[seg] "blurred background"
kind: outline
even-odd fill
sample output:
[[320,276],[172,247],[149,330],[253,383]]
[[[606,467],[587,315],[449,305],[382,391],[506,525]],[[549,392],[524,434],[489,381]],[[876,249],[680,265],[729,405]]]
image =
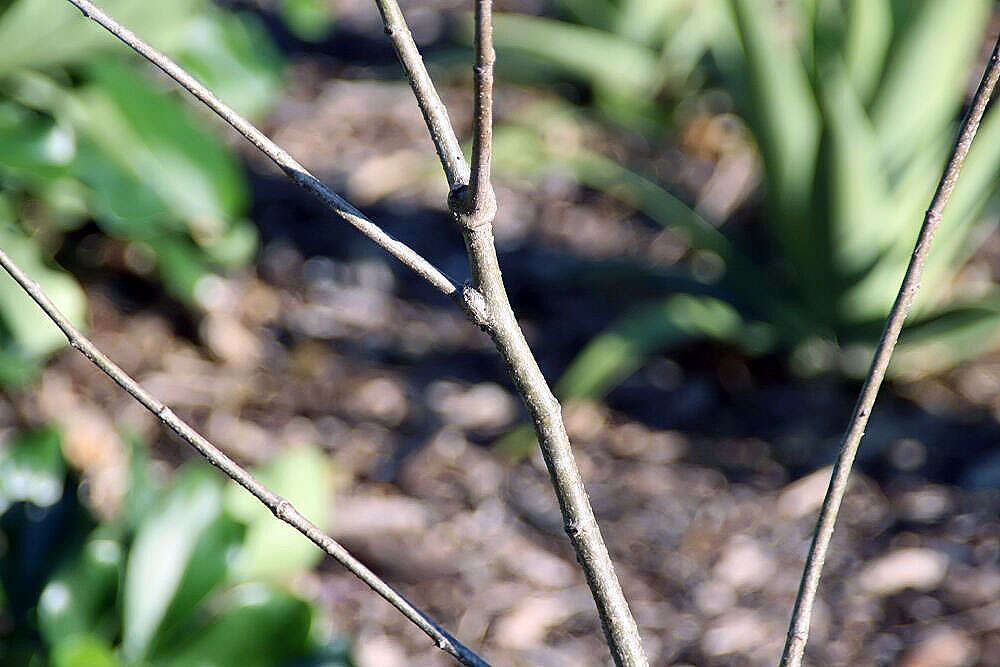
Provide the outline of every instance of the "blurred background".
[[[585,479],[654,665],[766,665],[775,663],[832,459],[936,181],[1000,25],[997,5],[989,0],[497,0],[497,242],[510,295],[544,371],[557,388]],[[387,580],[497,665],[585,666],[608,662],[594,607],[569,545],[522,407],[490,342],[453,307],[309,198],[221,123],[61,0],[0,1],[0,244],[111,357],[237,460],[247,465]],[[0,664],[63,667],[142,665],[444,665],[449,661],[395,611],[215,473],[77,354],[5,274],[0,283]],[[1000,666],[1000,235],[1000,107],[987,114],[939,233],[918,299],[871,422],[824,577],[808,654],[815,665]],[[103,0],[102,7],[181,63],[339,192],[451,275],[467,276],[462,242],[446,212],[446,187],[421,119],[372,3],[365,0]],[[471,125],[469,2],[404,0],[401,4],[462,138]]]

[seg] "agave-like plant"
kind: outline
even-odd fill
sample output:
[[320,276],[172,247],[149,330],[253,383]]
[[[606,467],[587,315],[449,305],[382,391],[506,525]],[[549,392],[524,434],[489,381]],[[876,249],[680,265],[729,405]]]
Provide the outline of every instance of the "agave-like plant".
[[[863,0],[803,0],[783,5],[755,0],[710,0],[700,3],[678,3],[712,25],[702,31],[712,58],[753,136],[763,164],[765,202],[756,216],[774,245],[766,264],[752,259],[748,247],[724,226],[717,229],[656,183],[595,152],[546,141],[546,128],[572,112],[563,109],[507,125],[498,148],[499,164],[518,174],[555,165],[572,171],[582,184],[621,198],[663,226],[683,229],[695,250],[718,255],[726,267],[707,292],[676,292],[630,312],[583,348],[558,384],[558,394],[567,399],[601,396],[641,366],[650,355],[695,338],[724,340],[754,353],[785,349],[801,368],[827,369],[839,359],[848,373],[865,370],[847,362],[862,355],[836,353],[873,347],[903,274],[917,230],[946,156],[968,90],[966,76],[979,52],[992,5],[989,0],[870,2]],[[940,371],[1000,344],[1000,294],[992,289],[971,294],[960,285],[960,272],[985,238],[983,210],[995,193],[1000,169],[1000,109],[987,114],[944,219],[920,293],[890,372],[900,378]],[[570,58],[564,43],[548,41],[548,50]],[[662,38],[667,46],[677,37],[668,30]],[[497,44],[512,44],[501,32]]]

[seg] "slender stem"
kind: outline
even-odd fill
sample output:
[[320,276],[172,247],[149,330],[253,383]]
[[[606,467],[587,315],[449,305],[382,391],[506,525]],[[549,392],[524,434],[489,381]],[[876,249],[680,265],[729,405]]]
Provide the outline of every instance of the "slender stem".
[[462,664],[480,667],[487,665],[485,661],[453,637],[426,614],[413,605],[349,553],[346,549],[305,517],[287,500],[271,491],[148,392],[84,336],[54,304],[37,283],[29,276],[0,248],[0,264],[36,303],[64,334],[72,347],[79,351],[176,434],[194,448],[211,464],[219,469],[254,496],[278,518],[297,530],[359,578],[429,636],[439,648],[457,658]]
[[442,293],[457,301],[468,311],[463,295],[452,280],[415,251],[385,232],[356,208],[312,175],[287,152],[272,141],[251,123],[223,102],[192,76],[166,56],[146,43],[88,0],[66,0],[164,72],[223,119],[265,154],[299,186],[315,195],[335,213]]
[[561,510],[565,530],[575,551],[596,604],[608,645],[616,665],[639,666],[647,664],[637,627],[622,590],[580,474],[564,424],[560,404],[552,393],[529,347],[508,301],[497,259],[491,223],[462,229],[476,284],[485,301],[488,320],[484,328],[492,337],[531,416],[541,449]]
[[532,418],[546,465],[559,502],[566,532],[576,553],[595,601],[612,657],[617,665],[638,666],[647,664],[637,627],[622,590],[583,483],[562,418],[561,408],[542,373],[511,308],[499,266],[492,229],[497,210],[496,198],[490,180],[490,164],[492,149],[493,72],[495,56],[492,44],[492,0],[475,0],[475,43],[476,59],[474,69],[475,97],[473,164],[470,186],[464,192],[453,190],[449,203],[462,231],[472,272],[473,284],[485,301],[486,322],[481,326],[492,337]]
[[[492,233],[492,223],[496,210],[491,185],[485,207],[482,198],[475,210],[468,208],[468,171],[446,112],[421,61],[395,0],[376,0],[418,100],[452,188],[449,206],[462,224],[475,284],[458,289],[454,282],[411,249],[390,237],[345,200],[321,183],[290,156],[177,65],[137,37],[87,0],[66,0],[153,63],[219,115],[267,155],[297,183],[323,200],[331,209],[463,308],[471,320],[492,335],[534,420],[539,439],[563,514],[566,530],[585,570],[615,662],[621,665],[646,665],[636,625],[627,605],[575,463],[558,404],[541,373],[512,312],[502,283]],[[466,664],[485,664],[478,657],[447,636],[435,641]],[[488,78],[477,76],[477,90],[492,95],[492,66]],[[477,165],[485,168],[476,188],[489,183],[489,162],[481,157]],[[477,63],[492,62],[492,53],[477,55]],[[476,45],[490,44],[490,38],[480,31]],[[288,506],[279,500],[280,515],[288,512]],[[488,297],[477,288],[490,291]]]
[[489,210],[496,208],[495,197],[491,185],[491,168],[493,121],[493,86],[495,55],[492,36],[492,0],[475,0],[475,45],[476,61],[474,67],[474,77],[475,91],[473,125],[472,168],[469,185],[469,201],[467,207],[477,217],[486,213],[492,217],[496,213]]
[[887,320],[844,438],[823,505],[821,509],[792,614],[787,638],[780,664],[784,667],[798,667],[801,663],[808,637],[812,611],[826,555],[847,486],[849,475],[873,406],[900,332],[920,285],[920,278],[930,246],[984,113],[1000,75],[1000,39],[998,39],[991,58],[966,116],[946,167],[921,226],[914,250],[898,293]]
[[418,102],[450,187],[454,188],[469,183],[469,170],[447,111],[434,86],[400,8],[396,0],[375,0],[383,20],[385,31],[391,40]]

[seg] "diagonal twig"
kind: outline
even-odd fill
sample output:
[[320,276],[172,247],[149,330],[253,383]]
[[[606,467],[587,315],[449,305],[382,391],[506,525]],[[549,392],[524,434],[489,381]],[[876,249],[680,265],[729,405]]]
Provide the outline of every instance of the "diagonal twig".
[[247,120],[215,96],[212,92],[164,54],[149,45],[88,0],[66,0],[82,12],[165,73],[224,120],[266,155],[294,182],[317,197],[335,213],[439,291],[455,300],[468,312],[468,295],[456,287],[455,282],[415,251],[385,232],[356,208],[310,173],[288,153]]
[[842,443],[824,502],[821,509],[792,614],[781,662],[782,667],[798,667],[802,661],[808,637],[812,611],[824,563],[852,466],[872,409],[903,325],[920,285],[920,277],[934,236],[940,224],[942,216],[1000,75],[1000,39],[998,39],[971,105],[966,115],[945,169],[925,216],[899,291],[891,309]]
[[[448,204],[462,228],[474,282],[459,289],[454,282],[410,248],[390,237],[360,212],[306,171],[300,164],[163,54],[151,47],[87,0],[66,0],[177,81],[273,160],[291,179],[323,200],[331,209],[460,306],[472,321],[492,336],[533,419],[540,444],[561,509],[566,530],[593,594],[613,658],[619,665],[646,665],[637,628],[620,586],[588,498],[562,420],[561,409],[538,366],[511,309],[501,278],[492,232],[496,203],[488,181],[489,161],[482,159],[489,142],[480,141],[478,169],[488,175],[480,178],[476,188],[490,193],[473,208],[476,199],[468,195],[468,171],[453,129],[394,0],[375,0],[384,6],[383,16],[421,107],[453,191]],[[489,77],[477,77],[477,90],[492,97],[492,50],[488,58],[476,57]],[[486,22],[481,22],[476,44],[489,44],[489,9],[484,3]],[[468,665],[481,659],[465,649],[453,654]],[[481,131],[492,119],[487,115],[476,127]]]
[[385,32],[391,40],[418,102],[450,187],[454,187],[468,183],[469,171],[460,144],[454,131],[446,109],[432,82],[400,8],[396,0],[374,0],[383,20]]
[[293,527],[364,582],[428,635],[440,649],[456,657],[462,664],[478,667],[488,665],[485,661],[454,638],[426,614],[414,606],[353,556],[341,545],[305,517],[288,501],[270,490],[175,414],[171,409],[149,393],[82,334],[54,304],[35,281],[30,278],[4,251],[0,249],[0,265],[26,292],[65,335],[70,345],[81,353],[181,438],[193,447],[211,464],[219,469],[254,496],[278,518]]
[[[636,624],[623,593],[593,511],[564,426],[560,404],[554,396],[529,347],[508,300],[499,265],[492,228],[498,206],[490,180],[493,93],[492,0],[475,0],[475,112],[471,182],[455,181],[444,166],[452,187],[448,206],[458,222],[465,241],[475,293],[481,296],[483,320],[476,323],[491,336],[533,421],[540,447],[558,500],[566,532],[577,555],[596,605],[611,654],[617,665],[647,665]],[[393,19],[386,25],[418,101],[425,110],[424,100],[439,100],[430,77],[412,77],[411,70],[424,71],[421,60],[396,0],[375,0],[383,14]],[[428,125],[439,155],[447,153],[456,136],[443,108],[432,107]]]

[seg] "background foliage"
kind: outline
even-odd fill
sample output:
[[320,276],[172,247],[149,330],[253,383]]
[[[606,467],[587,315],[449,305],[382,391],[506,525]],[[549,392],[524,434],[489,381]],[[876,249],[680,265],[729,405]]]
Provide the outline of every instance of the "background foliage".
[[[541,16],[500,14],[495,23],[500,72],[510,83],[559,92],[497,128],[497,166],[505,175],[524,178],[567,173],[585,187],[616,199],[684,238],[689,248],[681,264],[662,268],[674,287],[646,303],[634,304],[580,352],[559,381],[558,394],[567,399],[601,397],[656,355],[705,339],[748,356],[774,354],[796,373],[856,375],[881,326],[962,110],[992,4],[986,0],[887,2],[828,0],[762,3],[746,0],[558,0]],[[170,481],[156,476],[140,443],[133,444],[128,510],[114,521],[97,517],[82,503],[77,473],[63,458],[59,431],[45,428],[11,435],[0,448],[0,529],[8,547],[0,559],[0,610],[6,622],[0,662],[43,665],[345,664],[346,649],[322,634],[318,610],[293,590],[296,578],[317,564],[318,552],[240,493],[198,466],[184,468]],[[241,164],[215,123],[73,10],[55,0],[13,0],[0,3],[0,243],[79,325],[87,322],[87,301],[79,282],[56,261],[71,236],[88,229],[120,241],[131,272],[156,279],[183,306],[198,314],[204,277],[253,262],[259,233],[248,217],[251,193]],[[965,269],[995,220],[995,193],[1000,161],[1000,112],[993,110],[985,121],[947,215],[892,373],[905,379],[938,372],[997,347],[1000,301],[993,285],[970,279]],[[105,0],[101,6],[172,56],[242,113],[261,120],[281,92],[284,61],[259,13],[227,10],[208,0]],[[761,179],[757,193],[724,220],[705,214],[690,197],[610,147],[589,140],[595,129],[642,139],[654,154],[677,142],[693,109],[709,117],[724,141],[752,147]],[[0,276],[0,382],[12,390],[26,385],[64,340],[6,276]],[[262,480],[290,497],[321,526],[330,513],[330,471],[319,452],[298,447],[257,470]],[[338,26],[325,0],[282,0],[267,5],[293,38],[321,44]],[[522,428],[505,442],[512,452],[528,452],[531,431]],[[459,23],[455,39],[469,41],[469,25]]]
[[[581,183],[627,202],[656,222],[683,234],[692,249],[686,262],[693,287],[637,307],[588,344],[560,379],[556,393],[567,399],[600,397],[638,369],[650,355],[699,339],[712,339],[754,355],[775,351],[787,352],[793,370],[809,375],[833,370],[859,376],[879,333],[906,266],[916,234],[955,133],[992,5],[990,1],[873,3],[856,0],[820,0],[773,5],[739,0],[690,3],[564,2],[561,20],[513,15],[499,18],[497,45],[515,78],[575,82],[594,92],[590,108],[545,104],[534,116],[506,125],[501,134],[498,163],[510,173],[524,175],[568,168]],[[993,285],[971,285],[961,271],[987,236],[1000,165],[1000,111],[988,113],[946,216],[916,304],[890,372],[907,379],[944,370],[998,346],[1000,303]],[[721,225],[712,223],[662,185],[582,144],[557,141],[590,122],[619,125],[659,142],[677,127],[677,98],[702,98],[716,117],[736,113],[760,155],[763,202]],[[523,451],[531,438],[523,428],[505,446]]]

